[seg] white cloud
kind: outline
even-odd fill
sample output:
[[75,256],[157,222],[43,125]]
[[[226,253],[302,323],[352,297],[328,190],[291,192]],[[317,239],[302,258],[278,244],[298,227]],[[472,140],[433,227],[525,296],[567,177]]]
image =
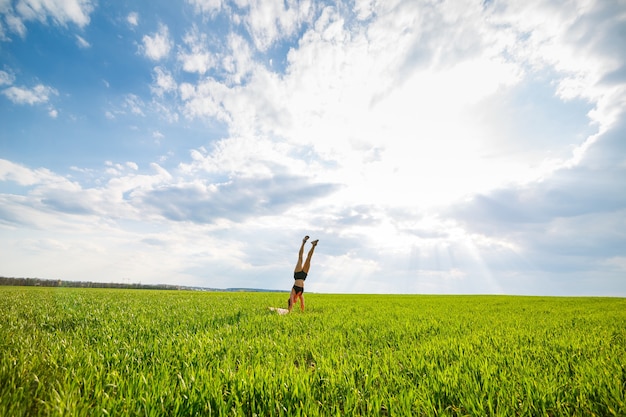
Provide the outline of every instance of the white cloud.
[[151,36],[145,35],[142,40],[143,44],[142,51],[146,57],[154,61],[158,61],[168,56],[172,46],[172,41],[170,40],[168,27],[163,24],[159,24],[159,30]]
[[80,48],[84,49],[92,47],[91,46],[91,44],[79,35],[76,35],[77,44],[79,47]]
[[0,13],[6,13],[10,11],[11,9],[11,4],[12,0],[0,0]]
[[89,15],[93,10],[95,6],[91,0],[21,0],[16,4],[16,9],[24,18],[44,21],[49,15],[56,22],[60,24],[73,23],[81,27],[87,25],[90,21]]
[[213,79],[209,78],[195,86],[189,83],[182,83],[179,87],[179,91],[181,98],[184,102],[184,111],[187,116],[191,118],[196,117],[209,117],[224,121],[230,120],[230,114],[224,109],[223,100],[229,91],[227,87]]
[[0,70],[0,86],[9,85],[13,84],[15,80],[15,76],[9,72],[3,71]]
[[300,161],[296,158],[289,156],[289,150],[282,145],[276,144],[266,138],[260,137],[243,136],[241,137],[233,137],[216,142],[209,151],[203,148],[192,150],[190,154],[192,161],[188,163],[181,163],[179,168],[188,175],[207,173],[219,176],[222,172],[240,178],[270,178],[275,174],[301,175],[298,170],[290,170],[292,166],[297,165]]
[[34,20],[45,23],[49,20],[58,25],[65,26],[71,23],[81,27],[88,25],[90,21],[90,15],[96,7],[92,0],[18,0],[12,8],[8,1],[0,11],[4,14],[5,20],[9,28],[12,32],[24,37],[27,30],[24,22]]
[[187,3],[191,4],[197,12],[201,13],[214,14],[222,9],[223,5],[222,0],[187,0]]
[[222,68],[227,72],[228,76],[226,81],[230,84],[242,84],[246,78],[259,65],[252,59],[253,52],[247,42],[242,36],[231,34],[228,39],[228,54],[222,61]]
[[208,40],[206,34],[198,32],[197,27],[193,27],[183,38],[186,48],[178,52],[178,60],[182,62],[184,71],[192,73],[204,74],[215,65],[215,60],[208,48]]
[[[382,187],[377,192],[389,194],[388,177],[401,168],[400,177],[414,184],[415,173],[426,173],[451,150],[448,142],[437,143],[441,137],[467,133],[468,121],[461,119],[463,106],[471,105],[504,86],[514,85],[520,76],[517,68],[488,55],[451,67],[442,73],[427,70],[407,76],[400,88],[393,85],[395,73],[389,71],[396,63],[404,47],[402,42],[414,42],[386,36],[379,43],[368,40],[363,33],[349,34],[340,15],[327,8],[313,29],[304,35],[297,50],[290,50],[288,73],[282,78],[276,77],[254,61],[244,39],[237,36],[230,36],[230,55],[224,62],[224,68],[232,74],[225,81],[242,88],[229,87],[212,78],[195,85],[187,84],[181,85],[181,96],[189,116],[208,116],[231,122],[233,132],[260,133],[284,137],[293,144],[312,146],[322,158],[338,162],[342,170],[328,172],[328,177],[344,178],[350,183],[349,175],[361,171],[368,187]],[[427,152],[416,161],[422,164],[421,171],[415,172],[415,157],[406,153],[406,142],[416,137],[438,135],[424,145]],[[384,154],[395,166],[368,167],[365,163],[374,148],[378,162]],[[441,188],[438,184],[424,183],[430,197]],[[451,159],[446,166],[437,169],[443,174],[461,161]],[[396,198],[407,198],[403,185],[398,187]],[[445,118],[458,117],[464,125],[456,126]],[[414,115],[421,112],[425,114],[418,120]],[[442,126],[449,130],[440,132]]]
[[138,25],[139,21],[139,16],[137,12],[132,12],[127,15],[127,21],[131,26],[135,27]]
[[166,93],[176,91],[177,85],[175,80],[170,72],[165,69],[161,67],[155,67],[153,70],[154,75],[153,77],[154,81],[151,88],[154,94],[161,97]]
[[171,174],[165,169],[160,166],[159,164],[155,163],[151,163],[150,166],[157,174],[157,177],[161,179],[162,180],[171,180],[172,178]]
[[33,170],[26,167],[20,164],[17,164],[5,159],[0,159],[0,180],[5,181],[12,181],[23,186],[31,186],[39,183],[54,184],[65,180],[48,169],[44,168]]
[[164,100],[160,101],[158,100],[154,100],[151,104],[151,110],[156,114],[157,114],[169,123],[175,123],[179,121],[179,114],[177,109],[172,107],[170,103],[167,102],[170,100]]
[[[599,108],[607,109],[612,106],[604,100],[604,96],[612,93],[616,86],[602,82],[605,76],[623,67],[625,55],[623,49],[618,47],[626,38],[620,30],[623,26],[623,5],[615,2],[577,0],[572,2],[571,7],[562,7],[556,4],[540,1],[517,3],[498,2],[493,8],[492,18],[495,24],[508,24],[515,36],[508,50],[517,58],[539,68],[550,67],[560,74],[557,84],[557,95],[566,100],[581,98],[598,103]],[[592,117],[603,125],[611,124],[616,120],[603,111],[593,112]]]
[[[282,78],[274,77],[255,61],[243,38],[231,34],[229,53],[222,61],[223,68],[231,74],[223,83],[212,78],[196,84],[184,83],[180,89],[188,117],[212,117],[229,122],[233,132],[260,133],[283,138],[295,145],[312,146],[321,159],[337,162],[337,170],[326,171],[328,177],[344,178],[351,184],[352,198],[367,198],[366,188],[386,197],[390,203],[412,204],[416,197],[403,191],[411,187],[424,204],[438,204],[458,198],[467,192],[487,190],[506,182],[525,181],[544,175],[559,164],[544,162],[545,154],[531,150],[536,142],[516,154],[516,163],[505,153],[494,159],[493,147],[524,146],[524,139],[512,132],[491,132],[477,116],[481,110],[507,111],[511,99],[527,81],[527,63],[535,59],[520,52],[516,60],[509,55],[518,43],[518,31],[507,27],[479,4],[469,2],[462,6],[449,4],[434,8],[408,2],[394,8],[369,3],[371,19],[366,28],[349,28],[337,10],[326,8],[289,54],[287,72]],[[554,150],[556,158],[564,161],[572,155],[571,142]],[[502,105],[500,109],[488,108],[484,103],[496,97]],[[377,155],[376,164],[367,163],[374,149]],[[584,140],[585,121],[581,119],[579,128]],[[264,10],[265,5],[257,5],[250,15]],[[352,183],[362,177],[362,189]]]
[[165,137],[159,130],[153,132],[152,136],[157,139],[161,139]]
[[136,115],[145,116],[143,109],[144,109],[145,105],[141,98],[134,94],[128,94],[125,98],[124,103],[124,107],[131,111],[131,113]]
[[278,2],[270,0],[261,0],[257,1],[239,1],[240,8],[248,8],[248,13],[243,17],[247,27],[253,39],[255,46],[260,50],[265,50],[277,41],[286,38],[293,36],[302,23],[308,21],[312,16],[314,9],[313,3],[307,1],[303,2],[294,0],[290,0],[283,2]]
[[14,33],[18,34],[19,36],[23,38],[26,36],[27,30],[22,18],[19,17],[11,13],[5,14],[5,20],[9,29]]
[[51,106],[48,110],[48,113],[51,118],[56,119],[58,116],[58,110],[52,107]]
[[1,92],[10,100],[16,104],[26,104],[31,105],[47,103],[52,95],[58,95],[57,90],[51,87],[39,84],[30,89],[25,87],[21,87],[13,86],[5,89]]
[[374,0],[356,0],[354,3],[354,10],[357,16],[357,19],[361,20],[365,20],[372,16],[374,8]]

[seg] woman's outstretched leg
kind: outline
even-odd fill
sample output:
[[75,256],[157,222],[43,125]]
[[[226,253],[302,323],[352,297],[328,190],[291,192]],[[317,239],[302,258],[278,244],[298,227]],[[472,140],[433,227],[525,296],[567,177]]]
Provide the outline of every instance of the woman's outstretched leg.
[[299,252],[298,259],[294,272],[298,272],[303,270],[303,264],[302,266],[303,259],[304,247],[306,242],[309,238],[309,236],[305,236],[302,241],[302,243]]
[[310,268],[311,260],[312,257],[316,246],[319,241],[320,240],[316,240],[311,242],[312,246],[308,253],[306,260],[302,268],[303,271],[308,274]]

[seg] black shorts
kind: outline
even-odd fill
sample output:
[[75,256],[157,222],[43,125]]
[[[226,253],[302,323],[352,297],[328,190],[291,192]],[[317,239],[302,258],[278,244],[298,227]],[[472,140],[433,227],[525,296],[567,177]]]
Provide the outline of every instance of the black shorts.
[[293,286],[293,290],[294,290],[296,295],[302,294],[304,292],[304,288],[296,285]]
[[294,272],[294,279],[299,279],[306,280],[307,274],[306,272],[302,271],[297,271],[299,272]]

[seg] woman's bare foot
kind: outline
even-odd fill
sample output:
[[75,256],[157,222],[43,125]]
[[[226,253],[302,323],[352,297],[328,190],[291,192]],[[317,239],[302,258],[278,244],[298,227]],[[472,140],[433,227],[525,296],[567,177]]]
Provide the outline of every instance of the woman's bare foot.
[[303,243],[305,243],[309,238],[309,237],[307,234],[303,239]]
[[316,246],[318,244],[319,240],[320,239],[317,239],[311,242],[312,246]]

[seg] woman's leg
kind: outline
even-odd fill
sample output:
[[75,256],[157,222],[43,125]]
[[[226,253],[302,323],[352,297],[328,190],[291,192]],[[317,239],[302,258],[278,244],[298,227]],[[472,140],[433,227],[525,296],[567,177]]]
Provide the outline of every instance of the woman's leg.
[[311,259],[313,255],[316,246],[318,242],[318,240],[316,240],[312,242],[312,246],[308,253],[306,260],[302,268],[303,271],[308,274],[310,267]]
[[302,264],[303,258],[304,246],[306,242],[309,238],[309,236],[305,236],[303,239],[299,252],[298,259],[294,272],[298,272],[303,270],[303,266]]

